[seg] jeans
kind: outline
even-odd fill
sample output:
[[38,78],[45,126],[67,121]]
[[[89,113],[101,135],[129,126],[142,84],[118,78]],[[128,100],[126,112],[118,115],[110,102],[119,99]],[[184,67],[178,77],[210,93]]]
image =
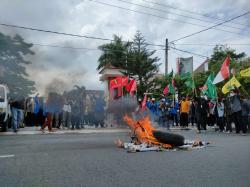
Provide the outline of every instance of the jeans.
[[18,128],[21,121],[22,121],[23,113],[21,109],[13,108],[11,109],[12,113],[12,125],[13,131],[17,131],[17,127]]

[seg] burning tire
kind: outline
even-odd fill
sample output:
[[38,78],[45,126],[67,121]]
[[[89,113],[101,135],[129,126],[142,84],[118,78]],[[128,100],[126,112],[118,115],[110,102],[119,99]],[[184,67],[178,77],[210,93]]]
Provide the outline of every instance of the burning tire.
[[173,146],[180,146],[184,145],[184,137],[182,135],[176,134],[160,131],[153,131],[153,135],[159,142],[172,145]]

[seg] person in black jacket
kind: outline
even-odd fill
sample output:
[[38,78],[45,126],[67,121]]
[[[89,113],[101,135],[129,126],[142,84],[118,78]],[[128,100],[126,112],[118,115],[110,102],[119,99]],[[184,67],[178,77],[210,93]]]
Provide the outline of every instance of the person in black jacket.
[[195,98],[195,112],[197,127],[199,133],[201,129],[202,126],[203,130],[204,130],[208,129],[206,127],[207,121],[208,109],[209,111],[208,103],[205,96],[201,96],[200,98]]

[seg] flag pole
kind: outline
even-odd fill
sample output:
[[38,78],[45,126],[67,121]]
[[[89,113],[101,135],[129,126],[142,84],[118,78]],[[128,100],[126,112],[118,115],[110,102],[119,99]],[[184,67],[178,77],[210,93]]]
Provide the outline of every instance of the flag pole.
[[192,87],[193,93],[197,98],[197,91],[195,85],[194,77],[194,73],[192,71],[192,82],[193,80],[192,85],[193,89]]

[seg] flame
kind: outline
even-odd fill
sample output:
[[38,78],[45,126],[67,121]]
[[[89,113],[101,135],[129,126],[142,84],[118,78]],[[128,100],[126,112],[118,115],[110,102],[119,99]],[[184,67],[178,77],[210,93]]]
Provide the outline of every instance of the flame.
[[156,128],[152,127],[149,116],[147,116],[137,121],[133,120],[132,118],[127,115],[125,115],[123,119],[131,129],[134,134],[141,144],[142,143],[146,143],[150,145],[157,145],[161,146],[165,148],[172,148],[172,146],[168,144],[164,144],[160,142],[153,136],[153,132],[155,129]]

